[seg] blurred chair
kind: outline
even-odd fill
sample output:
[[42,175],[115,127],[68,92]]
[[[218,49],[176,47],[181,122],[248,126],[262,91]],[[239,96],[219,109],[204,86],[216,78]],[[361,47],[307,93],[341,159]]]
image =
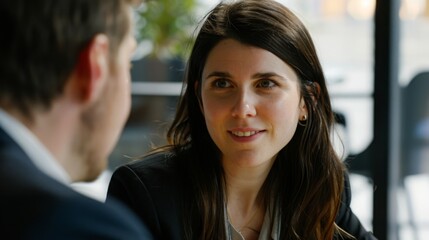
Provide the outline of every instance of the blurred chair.
[[417,209],[412,203],[414,199],[411,199],[417,195],[412,196],[411,191],[405,184],[406,178],[413,175],[424,174],[429,174],[429,72],[423,72],[416,75],[402,91],[401,146],[401,161],[400,172],[401,186],[406,194],[406,198],[411,227],[414,232],[414,239],[418,239],[418,228],[415,216]]
[[[401,155],[400,178],[403,179],[408,176],[416,174],[429,173],[429,72],[423,72],[415,76],[406,87],[402,88],[401,93],[401,106],[402,110],[401,117]],[[374,145],[372,141],[367,148],[362,152],[358,154],[349,156],[346,162],[349,165],[350,171],[370,177],[373,175],[372,169],[372,165],[376,159],[374,155]]]
[[429,72],[418,73],[410,82],[409,85],[404,88],[402,94],[402,131],[401,144],[402,148],[401,165],[401,177],[404,178],[410,175],[429,173]]
[[[401,146],[399,186],[405,195],[406,207],[408,214],[409,222],[412,232],[413,239],[417,240],[418,236],[419,227],[416,221],[415,214],[419,209],[411,203],[416,195],[412,195],[410,190],[405,184],[407,177],[425,174],[429,175],[429,72],[423,72],[418,74],[411,80],[409,84],[401,89],[401,127],[400,131],[401,137],[400,142]],[[366,149],[359,154],[349,155],[345,161],[351,173],[354,173],[368,177],[368,179],[372,179],[373,173],[373,165],[377,160],[374,142],[372,141]]]

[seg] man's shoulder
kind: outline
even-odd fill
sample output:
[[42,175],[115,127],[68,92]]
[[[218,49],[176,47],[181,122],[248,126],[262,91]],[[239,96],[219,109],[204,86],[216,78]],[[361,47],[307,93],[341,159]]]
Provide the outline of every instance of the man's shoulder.
[[[143,236],[144,230],[139,220],[124,206],[120,203],[111,201],[107,204],[101,202],[83,195],[64,185],[53,180],[51,181],[48,176],[42,182],[38,172],[28,173],[28,177],[12,178],[8,178],[0,177],[3,180],[9,181],[9,184],[2,183],[0,189],[0,212],[2,213],[0,217],[0,229],[7,236],[22,238],[26,239],[28,235],[51,239],[56,236],[65,236],[66,233],[71,233],[75,238],[86,239],[91,236],[121,239],[126,235],[131,239],[137,239]],[[35,177],[33,182],[31,176]]]
[[[148,234],[143,227],[141,223],[127,208],[120,204],[112,201],[107,204],[77,194],[65,197],[57,195],[50,195],[54,198],[49,198],[45,195],[26,202],[20,201],[20,207],[16,206],[11,214],[7,214],[9,219],[2,219],[1,228],[8,227],[7,234],[13,236],[19,236],[22,234],[31,235],[30,239],[53,239],[57,237],[63,239],[95,239],[141,239]],[[11,215],[13,220],[11,221]]]
[[75,239],[89,239],[90,235],[102,238],[124,239],[120,235],[127,236],[131,239],[137,239],[144,230],[140,223],[130,211],[119,203],[113,201],[106,204],[90,198],[79,193],[46,175],[38,169],[27,159],[25,154],[17,150],[8,151],[13,148],[0,149],[0,230],[5,238],[16,239],[51,239],[56,238],[67,239],[66,233],[72,233]]
[[[95,211],[78,211],[73,214],[80,214],[93,213],[96,211],[101,211],[107,208],[100,202],[85,196],[77,192],[64,184],[53,179],[34,167],[26,167],[18,163],[16,164],[8,164],[7,167],[0,170],[0,207],[6,212],[13,214],[13,212],[24,212],[29,217],[40,218],[52,211],[60,212],[67,209],[80,208],[80,209],[87,208]],[[1,167],[5,166],[0,164]]]

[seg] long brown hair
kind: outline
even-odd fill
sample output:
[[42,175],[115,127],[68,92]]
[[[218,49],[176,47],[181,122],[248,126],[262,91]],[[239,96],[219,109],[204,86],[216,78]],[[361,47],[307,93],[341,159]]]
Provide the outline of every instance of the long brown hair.
[[208,55],[215,45],[224,39],[234,39],[242,43],[264,49],[274,54],[293,68],[300,80],[300,89],[309,113],[305,126],[298,126],[295,134],[289,143],[280,151],[260,192],[266,207],[271,203],[280,215],[281,227],[280,239],[332,239],[338,229],[334,223],[338,210],[343,184],[344,166],[335,153],[330,141],[330,133],[333,122],[333,114],[323,72],[312,39],[302,22],[288,9],[279,3],[269,0],[246,0],[230,3],[220,3],[206,16],[198,33],[187,65],[184,83],[184,88],[175,118],[167,134],[170,149],[178,155],[190,185],[184,207],[185,239],[226,239],[224,214],[225,187],[223,171],[220,161],[221,153],[210,137],[199,104],[200,90],[193,87],[201,80],[204,66]]

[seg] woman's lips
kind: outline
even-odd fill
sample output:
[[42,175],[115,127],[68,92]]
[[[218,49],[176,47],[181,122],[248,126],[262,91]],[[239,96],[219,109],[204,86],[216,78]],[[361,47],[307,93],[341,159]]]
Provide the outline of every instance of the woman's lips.
[[235,129],[233,130],[228,131],[234,140],[241,142],[245,142],[252,141],[260,136],[265,130],[246,129],[240,130]]

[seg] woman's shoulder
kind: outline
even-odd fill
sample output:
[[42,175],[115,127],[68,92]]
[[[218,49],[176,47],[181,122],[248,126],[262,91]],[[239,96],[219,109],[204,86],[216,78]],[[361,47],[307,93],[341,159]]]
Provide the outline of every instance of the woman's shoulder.
[[156,185],[162,183],[174,183],[180,180],[181,171],[179,169],[178,159],[177,155],[171,152],[157,152],[146,156],[138,160],[135,160],[118,168],[115,172],[118,174],[132,175],[136,177],[141,181],[147,183],[151,183]]
[[159,175],[160,174],[164,175],[165,174],[173,174],[178,171],[178,167],[177,158],[176,154],[169,152],[156,152],[158,153],[153,153],[142,158],[131,162],[123,166],[130,169],[134,172],[138,174],[143,174],[147,175],[155,174]]
[[180,205],[182,197],[184,186],[183,182],[184,176],[179,167],[177,155],[169,152],[161,152],[148,155],[140,159],[121,166],[115,170],[110,181],[107,199],[117,198],[122,201],[136,213],[149,227],[157,239],[178,239],[177,236],[182,236],[181,231],[181,220],[180,222],[181,210]]

